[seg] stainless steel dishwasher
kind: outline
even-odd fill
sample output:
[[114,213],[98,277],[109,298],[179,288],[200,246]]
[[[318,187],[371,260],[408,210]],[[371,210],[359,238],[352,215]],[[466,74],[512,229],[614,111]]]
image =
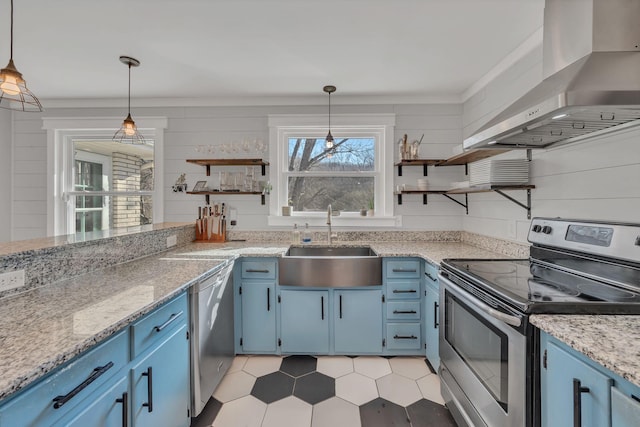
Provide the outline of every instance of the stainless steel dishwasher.
[[232,271],[234,261],[228,260],[209,278],[191,287],[189,294],[190,311],[191,381],[191,416],[195,417],[201,412],[229,368],[234,357],[233,296]]

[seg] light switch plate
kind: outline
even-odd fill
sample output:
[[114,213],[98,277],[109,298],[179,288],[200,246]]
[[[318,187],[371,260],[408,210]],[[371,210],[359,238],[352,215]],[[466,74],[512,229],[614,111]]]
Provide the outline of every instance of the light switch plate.
[[168,236],[166,240],[166,247],[169,248],[177,245],[177,235],[170,235],[172,236]]
[[0,291],[5,291],[17,288],[23,287],[25,283],[25,275],[24,270],[16,270],[3,273],[0,273]]

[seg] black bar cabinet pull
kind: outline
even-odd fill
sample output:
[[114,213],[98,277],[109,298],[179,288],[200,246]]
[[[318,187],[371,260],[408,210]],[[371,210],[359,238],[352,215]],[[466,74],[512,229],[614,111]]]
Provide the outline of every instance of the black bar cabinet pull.
[[581,427],[581,393],[589,393],[590,389],[587,387],[581,387],[581,381],[575,378],[573,380],[573,411],[574,427]]
[[434,300],[434,328],[437,329],[439,325],[438,320],[438,310],[439,306],[438,302],[435,302]]
[[267,288],[267,311],[270,311],[270,288]]
[[128,427],[128,393],[124,392],[121,398],[116,399],[116,403],[122,403],[123,407],[122,408],[122,426],[124,427]]
[[82,383],[75,387],[75,388],[65,395],[61,395],[57,396],[53,399],[53,408],[58,409],[69,401],[94,381],[108,370],[115,364],[111,361],[103,366],[94,368],[91,374]]
[[396,334],[395,336],[394,334],[394,339],[410,339],[414,340],[418,338],[414,335],[408,336],[401,336]]
[[147,386],[148,398],[148,402],[142,404],[142,407],[147,407],[149,413],[153,411],[153,400],[152,371],[152,367],[148,367],[147,371],[142,373],[142,376],[146,376],[147,378]]
[[429,272],[425,272],[425,274],[430,280],[435,282],[437,279],[432,276]]
[[269,270],[267,269],[247,269],[246,272],[251,273],[269,273]]
[[397,273],[414,273],[418,271],[415,269],[404,269],[398,268],[400,269],[392,269],[392,272]]
[[171,314],[171,315],[168,320],[163,323],[162,325],[156,326],[154,328],[155,331],[158,332],[162,331],[164,329],[180,317],[183,313],[183,311],[179,311],[181,312]]
[[396,314],[415,314],[418,313],[414,310],[394,310],[393,313]]
[[340,295],[339,298],[339,317],[341,320],[343,316],[342,315],[342,295]]
[[401,290],[395,289],[394,288],[393,293],[415,293],[418,292],[414,289],[408,290]]
[[324,298],[325,297],[321,296],[321,320],[324,320]]

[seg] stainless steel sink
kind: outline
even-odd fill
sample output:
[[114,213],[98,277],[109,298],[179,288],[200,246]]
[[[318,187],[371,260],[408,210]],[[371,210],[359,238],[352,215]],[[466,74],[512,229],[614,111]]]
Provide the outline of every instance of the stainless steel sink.
[[290,248],[279,260],[279,284],[283,286],[318,287],[339,287],[382,286],[382,259],[369,247],[296,247]]

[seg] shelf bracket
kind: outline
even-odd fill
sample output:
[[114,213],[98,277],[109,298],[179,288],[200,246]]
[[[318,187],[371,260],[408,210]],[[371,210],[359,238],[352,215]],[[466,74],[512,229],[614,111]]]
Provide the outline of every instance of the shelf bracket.
[[423,204],[426,205],[428,204],[427,197],[427,193],[425,193],[421,196],[423,196]]
[[261,204],[264,205],[265,205],[265,200],[266,198],[264,193],[262,194],[261,195]]
[[402,205],[402,194],[400,193],[398,193],[397,196],[398,205]]
[[494,191],[499,194],[506,198],[512,202],[523,208],[527,211],[527,219],[531,219],[531,190],[529,189],[526,190],[527,196],[527,203],[526,205],[522,203],[514,198],[506,194],[500,190],[495,189]]
[[453,202],[454,202],[465,208],[467,216],[468,214],[468,196],[469,195],[465,194],[465,202],[463,203],[457,200],[449,195],[445,193],[441,194]]
[[208,194],[206,195],[205,196],[206,205],[210,205],[210,195]]
[[428,176],[428,166],[429,165],[425,164],[423,166],[423,176]]
[[399,177],[403,176],[402,171],[402,165],[400,164],[398,164],[398,175]]
[[211,171],[210,169],[210,165],[206,165],[206,176],[210,176]]
[[265,176],[266,174],[266,165],[262,164],[261,167],[261,172],[262,176]]

